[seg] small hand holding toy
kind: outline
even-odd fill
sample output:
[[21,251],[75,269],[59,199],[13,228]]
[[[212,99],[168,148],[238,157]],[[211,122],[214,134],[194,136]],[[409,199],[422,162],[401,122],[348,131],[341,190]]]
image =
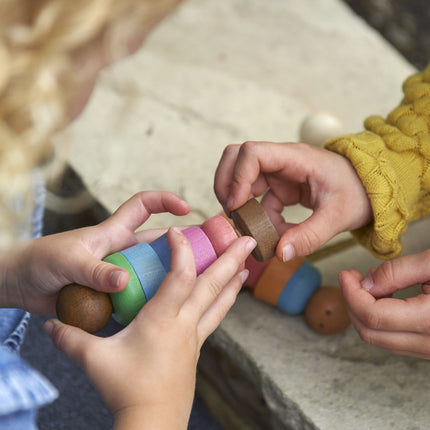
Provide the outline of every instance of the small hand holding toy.
[[[283,264],[274,256],[279,239],[279,235],[261,205],[254,198],[231,213],[232,222],[223,215],[217,215],[207,220],[200,226],[192,226],[183,230],[193,249],[197,275],[201,274],[210,265],[224,252],[235,239],[242,235],[252,236],[257,242],[257,246],[245,264],[250,273],[245,285],[252,290],[255,297],[277,307],[286,314],[295,315],[305,312],[305,318],[310,327],[319,333],[332,334],[342,331],[349,325],[349,319],[340,289],[336,287],[321,287],[321,276],[317,268],[301,256]],[[108,322],[112,315],[116,321],[123,325],[129,324],[145,304],[153,297],[164,278],[170,270],[170,250],[167,240],[167,233],[150,243],[143,242],[108,256],[104,260],[126,269],[129,274],[129,285],[121,292],[108,294],[75,284],[67,285],[61,290],[57,302],[57,315],[62,322],[78,327],[91,333],[99,332]]]

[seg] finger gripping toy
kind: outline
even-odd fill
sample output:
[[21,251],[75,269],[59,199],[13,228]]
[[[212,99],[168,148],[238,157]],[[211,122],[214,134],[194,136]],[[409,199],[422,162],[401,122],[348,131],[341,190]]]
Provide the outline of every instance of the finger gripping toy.
[[[191,244],[195,261],[197,276],[201,273],[221,255],[240,234],[252,235],[258,243],[253,254],[248,257],[245,264],[250,273],[245,285],[252,290],[255,297],[276,306],[283,312],[294,315],[303,312],[309,299],[321,284],[321,277],[317,268],[301,257],[283,264],[274,256],[279,236],[269,218],[257,200],[252,199],[231,214],[234,224],[224,215],[217,215],[208,219],[200,226],[191,226],[182,231]],[[130,282],[122,292],[106,294],[76,284],[68,285],[61,290],[57,302],[57,314],[59,319],[65,323],[79,327],[91,333],[99,331],[107,324],[111,316],[122,325],[127,325],[132,321],[142,307],[153,297],[169,270],[171,254],[166,233],[151,243],[144,242],[108,256],[103,260],[128,270]]]

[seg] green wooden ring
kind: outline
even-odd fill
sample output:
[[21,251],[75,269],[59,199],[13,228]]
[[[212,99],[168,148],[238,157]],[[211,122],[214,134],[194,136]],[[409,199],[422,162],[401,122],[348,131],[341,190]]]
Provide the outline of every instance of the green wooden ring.
[[109,293],[113,307],[113,318],[122,325],[127,325],[132,321],[139,311],[147,302],[142,286],[133,268],[125,256],[118,252],[108,256],[103,260],[105,261],[114,264],[127,270],[129,274],[129,282],[127,286],[123,291],[116,293]]

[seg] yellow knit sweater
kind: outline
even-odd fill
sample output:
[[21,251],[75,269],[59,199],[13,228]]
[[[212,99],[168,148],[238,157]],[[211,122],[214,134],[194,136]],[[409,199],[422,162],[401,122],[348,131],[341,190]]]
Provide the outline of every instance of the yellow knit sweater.
[[400,236],[405,233],[408,223],[430,213],[430,63],[423,72],[412,75],[403,84],[404,97],[400,104],[384,119],[378,116],[371,116],[364,121],[365,131],[326,141],[325,147],[346,157],[352,162],[366,189],[371,202],[374,218],[372,223],[353,232],[358,241],[380,258],[387,259],[397,256],[401,251]]

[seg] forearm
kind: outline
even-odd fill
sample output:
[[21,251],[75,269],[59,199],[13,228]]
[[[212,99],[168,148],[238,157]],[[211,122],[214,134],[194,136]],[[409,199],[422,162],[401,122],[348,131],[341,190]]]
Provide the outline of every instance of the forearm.
[[356,230],[354,234],[360,242],[380,258],[393,258],[401,252],[400,236],[406,231],[408,223],[429,213],[430,209],[430,172],[428,165],[430,158],[429,142],[430,138],[430,65],[424,72],[416,74],[406,80],[403,87],[405,96],[401,104],[385,118],[372,116],[365,121],[366,131],[330,140],[326,144],[326,148],[345,156],[350,160],[361,179],[371,202],[374,216],[373,223]]

